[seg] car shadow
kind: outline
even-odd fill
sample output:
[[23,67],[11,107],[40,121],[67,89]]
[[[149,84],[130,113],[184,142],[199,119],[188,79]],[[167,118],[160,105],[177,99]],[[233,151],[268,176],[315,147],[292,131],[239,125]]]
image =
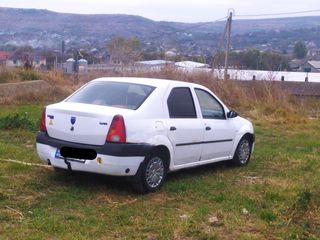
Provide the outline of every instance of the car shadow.
[[[110,176],[92,173],[61,170],[63,171],[54,171],[49,179],[57,185],[62,185],[68,187],[73,187],[75,186],[82,189],[97,192],[108,191],[109,193],[122,194],[136,194],[130,183],[130,178]],[[193,178],[210,173],[214,174],[216,172],[224,169],[229,168],[227,160],[222,162],[214,163],[196,167],[184,169],[177,171],[169,173],[166,181],[174,182],[180,179],[184,179]]]
[[220,162],[207,164],[205,165],[199,166],[183,169],[173,172],[169,173],[167,179],[169,181],[174,181],[181,178],[191,178],[196,177],[201,175],[205,175],[209,173],[214,173],[220,170],[226,169],[231,167],[230,166],[229,161],[222,161]]

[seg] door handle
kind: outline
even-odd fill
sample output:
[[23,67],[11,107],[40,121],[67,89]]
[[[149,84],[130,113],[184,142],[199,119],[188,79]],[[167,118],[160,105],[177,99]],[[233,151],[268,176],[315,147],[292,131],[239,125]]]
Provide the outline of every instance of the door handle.
[[170,131],[175,131],[176,129],[176,127],[172,126],[170,127]]
[[205,129],[206,131],[210,131],[211,129],[211,127],[207,126]]

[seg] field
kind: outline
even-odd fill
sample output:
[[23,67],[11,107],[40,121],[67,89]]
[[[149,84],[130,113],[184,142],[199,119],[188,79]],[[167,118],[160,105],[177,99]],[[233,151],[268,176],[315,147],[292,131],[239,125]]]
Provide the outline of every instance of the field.
[[[135,194],[125,179],[81,173],[56,172],[49,167],[34,165],[25,165],[5,160],[15,160],[35,164],[42,164],[35,153],[35,139],[40,113],[44,103],[30,100],[28,104],[19,103],[0,106],[0,239],[163,239],[320,239],[320,126],[319,111],[312,111],[292,100],[283,101],[288,97],[275,91],[264,95],[259,93],[255,98],[251,93],[251,104],[242,94],[245,89],[235,91],[235,85],[227,85],[227,89],[218,85],[212,86],[228,104],[240,110],[240,114],[250,118],[254,124],[256,132],[256,143],[254,153],[248,167],[230,167],[223,163],[171,173],[163,187],[158,193],[143,195]],[[319,102],[312,101],[313,106],[319,106]],[[240,104],[237,98],[245,99]],[[233,98],[228,97],[228,92],[232,93]],[[300,114],[308,110],[308,114]],[[298,106],[300,110],[294,110]]]

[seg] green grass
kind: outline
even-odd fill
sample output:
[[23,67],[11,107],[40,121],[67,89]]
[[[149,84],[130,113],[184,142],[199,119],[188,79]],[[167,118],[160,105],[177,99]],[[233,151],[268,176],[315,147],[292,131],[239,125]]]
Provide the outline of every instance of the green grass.
[[[70,175],[50,169],[0,161],[0,239],[155,239],[320,239],[320,233],[320,120],[306,120],[296,124],[282,124],[274,125],[267,122],[255,121],[256,139],[255,151],[249,165],[241,168],[229,167],[222,163],[176,172],[169,175],[166,183],[159,192],[147,195],[137,195],[124,179],[91,174],[77,173]],[[36,154],[34,145],[36,133],[35,128],[23,128],[19,123],[12,128],[0,128],[0,159],[12,159],[34,163],[40,163]],[[37,125],[42,107],[37,105],[1,106],[0,120],[16,114],[27,114],[32,125]],[[210,216],[215,216],[218,220],[215,224],[209,221]]]

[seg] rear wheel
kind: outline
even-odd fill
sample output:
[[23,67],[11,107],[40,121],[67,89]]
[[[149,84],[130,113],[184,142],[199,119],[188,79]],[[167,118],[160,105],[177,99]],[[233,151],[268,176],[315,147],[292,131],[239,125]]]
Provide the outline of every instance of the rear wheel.
[[165,180],[167,173],[167,168],[166,163],[164,159],[161,155],[157,154],[155,154],[148,157],[147,157],[141,165],[133,181],[133,188],[140,193],[145,193],[154,192],[161,188],[162,185]]
[[235,152],[232,162],[234,165],[241,166],[248,164],[249,161],[251,156],[252,146],[252,142],[249,137],[245,136],[240,140],[240,141]]

